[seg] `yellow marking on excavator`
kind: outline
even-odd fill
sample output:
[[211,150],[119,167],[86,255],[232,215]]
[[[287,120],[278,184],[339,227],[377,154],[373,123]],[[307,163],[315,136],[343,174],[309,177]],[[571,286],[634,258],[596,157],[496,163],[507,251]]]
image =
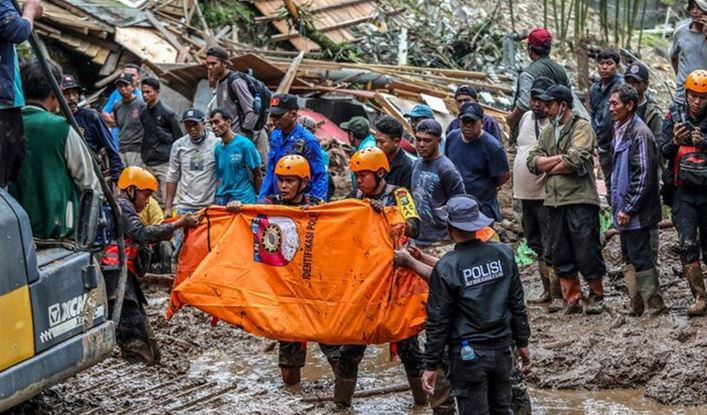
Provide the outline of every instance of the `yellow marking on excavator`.
[[34,356],[34,337],[31,304],[29,292],[29,287],[26,285],[0,296],[0,371],[1,371],[33,356]]

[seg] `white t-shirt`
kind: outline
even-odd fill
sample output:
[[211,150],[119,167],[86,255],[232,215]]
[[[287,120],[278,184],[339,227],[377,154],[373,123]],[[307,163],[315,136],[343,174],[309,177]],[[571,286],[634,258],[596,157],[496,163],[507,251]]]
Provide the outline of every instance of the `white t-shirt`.
[[211,131],[207,131],[204,140],[196,145],[187,134],[173,143],[171,151],[168,173],[166,179],[170,183],[177,183],[177,191],[174,202],[174,207],[178,209],[200,209],[208,206],[213,203],[217,186],[216,175],[215,147],[220,141]]
[[[518,199],[525,200],[544,200],[544,186],[546,175],[535,175],[529,171],[526,164],[529,153],[536,143],[539,134],[536,134],[536,120],[532,111],[527,111],[522,117],[519,124],[519,132],[517,140],[517,153],[514,161],[513,172],[513,196]],[[549,124],[549,120],[547,119],[537,121],[537,131],[538,133]]]

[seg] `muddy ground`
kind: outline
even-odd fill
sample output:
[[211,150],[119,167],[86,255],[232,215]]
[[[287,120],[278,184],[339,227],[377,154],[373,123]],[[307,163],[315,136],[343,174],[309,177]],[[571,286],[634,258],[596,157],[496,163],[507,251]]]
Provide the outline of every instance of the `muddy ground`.
[[[607,307],[610,311],[598,316],[547,314],[542,306],[529,305],[532,330],[531,348],[534,358],[534,369],[528,380],[536,414],[624,414],[707,413],[703,405],[707,400],[707,318],[687,319],[685,314],[690,294],[680,274],[676,255],[677,243],[674,229],[661,231],[661,285],[670,310],[668,315],[656,318],[625,316],[625,289],[619,275],[618,238],[611,240],[604,252],[611,271],[606,279]],[[179,312],[171,322],[161,319],[166,304],[167,289],[151,285],[147,290],[150,303],[148,308],[163,352],[163,364],[153,367],[123,361],[117,355],[53,388],[15,409],[11,414],[156,414],[160,413],[235,414],[328,414],[336,411],[330,402],[305,402],[304,397],[325,396],[333,391],[333,376],[316,345],[310,345],[307,367],[303,370],[303,381],[300,387],[284,387],[279,379],[275,343],[267,339],[258,338],[222,323],[212,328],[209,318],[199,311],[187,308]],[[406,383],[402,366],[389,360],[387,347],[370,347],[362,365],[359,390]],[[414,408],[407,391],[387,395],[357,399],[349,414],[425,414],[425,408]],[[522,270],[527,297],[534,297],[540,289],[534,265]]]

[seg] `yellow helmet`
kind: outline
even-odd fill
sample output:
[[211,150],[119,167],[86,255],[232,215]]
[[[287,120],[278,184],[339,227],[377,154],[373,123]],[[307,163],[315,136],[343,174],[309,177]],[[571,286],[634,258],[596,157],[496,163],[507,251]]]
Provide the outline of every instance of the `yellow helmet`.
[[696,70],[690,73],[686,79],[684,85],[685,90],[694,92],[699,93],[707,93],[707,70],[702,69]]
[[377,172],[380,169],[384,169],[385,172],[390,172],[390,166],[387,157],[383,151],[376,147],[369,147],[358,151],[353,155],[350,161],[350,170],[354,172],[367,171]]
[[311,177],[309,162],[302,155],[289,155],[281,158],[278,162],[275,168],[275,175],[280,176],[295,176],[301,179],[305,178],[310,179]]
[[154,175],[142,168],[137,166],[126,166],[120,176],[118,182],[118,187],[124,190],[131,186],[135,186],[138,190],[151,190],[156,193],[158,186],[158,182]]

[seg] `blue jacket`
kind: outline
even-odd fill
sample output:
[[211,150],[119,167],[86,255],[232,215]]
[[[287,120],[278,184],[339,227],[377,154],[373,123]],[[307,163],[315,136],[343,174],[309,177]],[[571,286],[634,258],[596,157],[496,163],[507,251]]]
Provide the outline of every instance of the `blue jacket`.
[[613,134],[613,122],[608,110],[608,102],[611,92],[614,87],[623,83],[623,77],[616,73],[604,90],[600,80],[592,84],[589,91],[591,123],[597,137],[597,145],[601,153],[610,150]]
[[[621,231],[641,229],[655,226],[661,219],[661,209],[659,187],[657,150],[652,132],[648,127],[636,114],[628,125],[620,142],[615,144],[613,150],[613,164],[611,185],[612,205],[612,211],[614,219],[614,226]],[[617,215],[621,211],[631,216],[628,226],[619,226],[617,222]]]
[[5,107],[20,107],[24,106],[24,95],[23,97],[19,71],[19,65],[17,55],[15,49],[15,44],[18,44],[28,39],[31,33],[31,27],[30,22],[22,18],[10,0],[0,0],[0,108]]
[[274,129],[270,137],[270,149],[268,153],[268,161],[265,178],[261,186],[259,197],[260,199],[264,198],[268,195],[274,195],[279,194],[279,190],[277,186],[277,181],[274,172],[277,162],[283,157],[287,155],[296,154],[296,145],[299,140],[303,140],[304,147],[301,155],[302,155],[308,160],[312,177],[309,192],[314,196],[323,200],[327,201],[328,181],[328,173],[320,144],[316,137],[299,123],[297,123],[292,131],[284,138],[281,129]]
[[105,122],[97,112],[91,109],[85,108],[79,108],[74,115],[78,125],[82,129],[83,135],[88,145],[94,153],[98,153],[101,149],[105,148],[110,167],[110,171],[112,179],[116,184],[124,167],[120,154],[112,138],[111,132]]

